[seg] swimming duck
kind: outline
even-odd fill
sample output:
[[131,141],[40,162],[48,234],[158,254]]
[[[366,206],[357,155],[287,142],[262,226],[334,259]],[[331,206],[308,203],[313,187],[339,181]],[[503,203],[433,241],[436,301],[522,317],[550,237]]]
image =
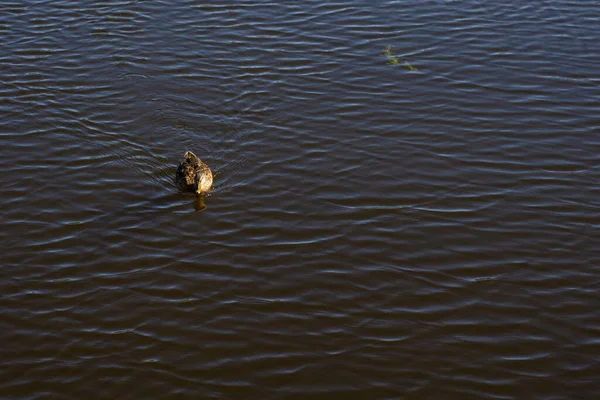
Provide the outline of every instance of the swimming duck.
[[194,191],[198,195],[206,193],[212,188],[213,176],[211,171],[207,165],[198,158],[195,154],[190,151],[186,151],[184,154],[183,160],[178,167],[176,174],[176,182],[180,189],[186,191]]

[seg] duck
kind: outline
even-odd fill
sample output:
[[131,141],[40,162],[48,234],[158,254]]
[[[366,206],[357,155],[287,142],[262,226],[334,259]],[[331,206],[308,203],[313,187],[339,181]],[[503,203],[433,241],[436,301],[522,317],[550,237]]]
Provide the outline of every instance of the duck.
[[198,195],[203,195],[209,192],[212,186],[213,180],[213,175],[209,167],[203,162],[191,151],[185,151],[182,162],[179,165],[176,172],[176,183],[180,190],[194,192]]

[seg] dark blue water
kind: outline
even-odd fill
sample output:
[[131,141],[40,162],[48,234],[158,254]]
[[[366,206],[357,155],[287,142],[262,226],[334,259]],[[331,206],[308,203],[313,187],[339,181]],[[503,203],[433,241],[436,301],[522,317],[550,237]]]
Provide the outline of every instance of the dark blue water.
[[[154,398],[289,399],[591,399],[600,398],[600,293],[600,6],[595,3],[554,0],[533,2],[429,1],[306,1],[289,5],[265,1],[210,2],[186,1],[22,1],[3,1],[0,10],[0,397],[8,399]],[[206,199],[179,192],[172,179],[185,150],[195,151],[215,172],[214,188]]]

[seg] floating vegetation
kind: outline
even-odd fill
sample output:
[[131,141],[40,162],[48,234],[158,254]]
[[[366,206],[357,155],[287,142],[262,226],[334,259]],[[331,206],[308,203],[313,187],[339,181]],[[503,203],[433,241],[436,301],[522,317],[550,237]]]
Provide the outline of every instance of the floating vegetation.
[[388,60],[388,64],[392,64],[393,65],[398,64],[398,59],[392,55],[391,51],[391,47],[389,44],[387,47],[386,45],[385,51],[384,53]]
[[[387,63],[391,65],[395,65],[400,63],[399,62],[398,58],[393,55],[391,49],[391,45],[387,45],[385,49],[384,54],[387,58],[388,62]],[[407,62],[409,61],[405,61],[402,65],[412,71],[417,71],[418,69]]]
[[415,71],[418,70],[418,69],[410,64],[406,61],[405,62],[403,65],[404,66],[411,70],[411,71]]

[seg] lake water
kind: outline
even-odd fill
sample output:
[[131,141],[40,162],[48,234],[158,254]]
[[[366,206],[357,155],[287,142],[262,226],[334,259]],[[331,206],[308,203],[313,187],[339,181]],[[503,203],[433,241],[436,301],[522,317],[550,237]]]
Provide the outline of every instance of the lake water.
[[[376,1],[356,0],[288,2],[252,1],[4,0],[0,5],[0,397],[4,399],[184,399],[600,399],[600,4],[589,1]],[[215,172],[215,188],[206,199],[178,191],[172,178],[185,150],[195,151]]]

